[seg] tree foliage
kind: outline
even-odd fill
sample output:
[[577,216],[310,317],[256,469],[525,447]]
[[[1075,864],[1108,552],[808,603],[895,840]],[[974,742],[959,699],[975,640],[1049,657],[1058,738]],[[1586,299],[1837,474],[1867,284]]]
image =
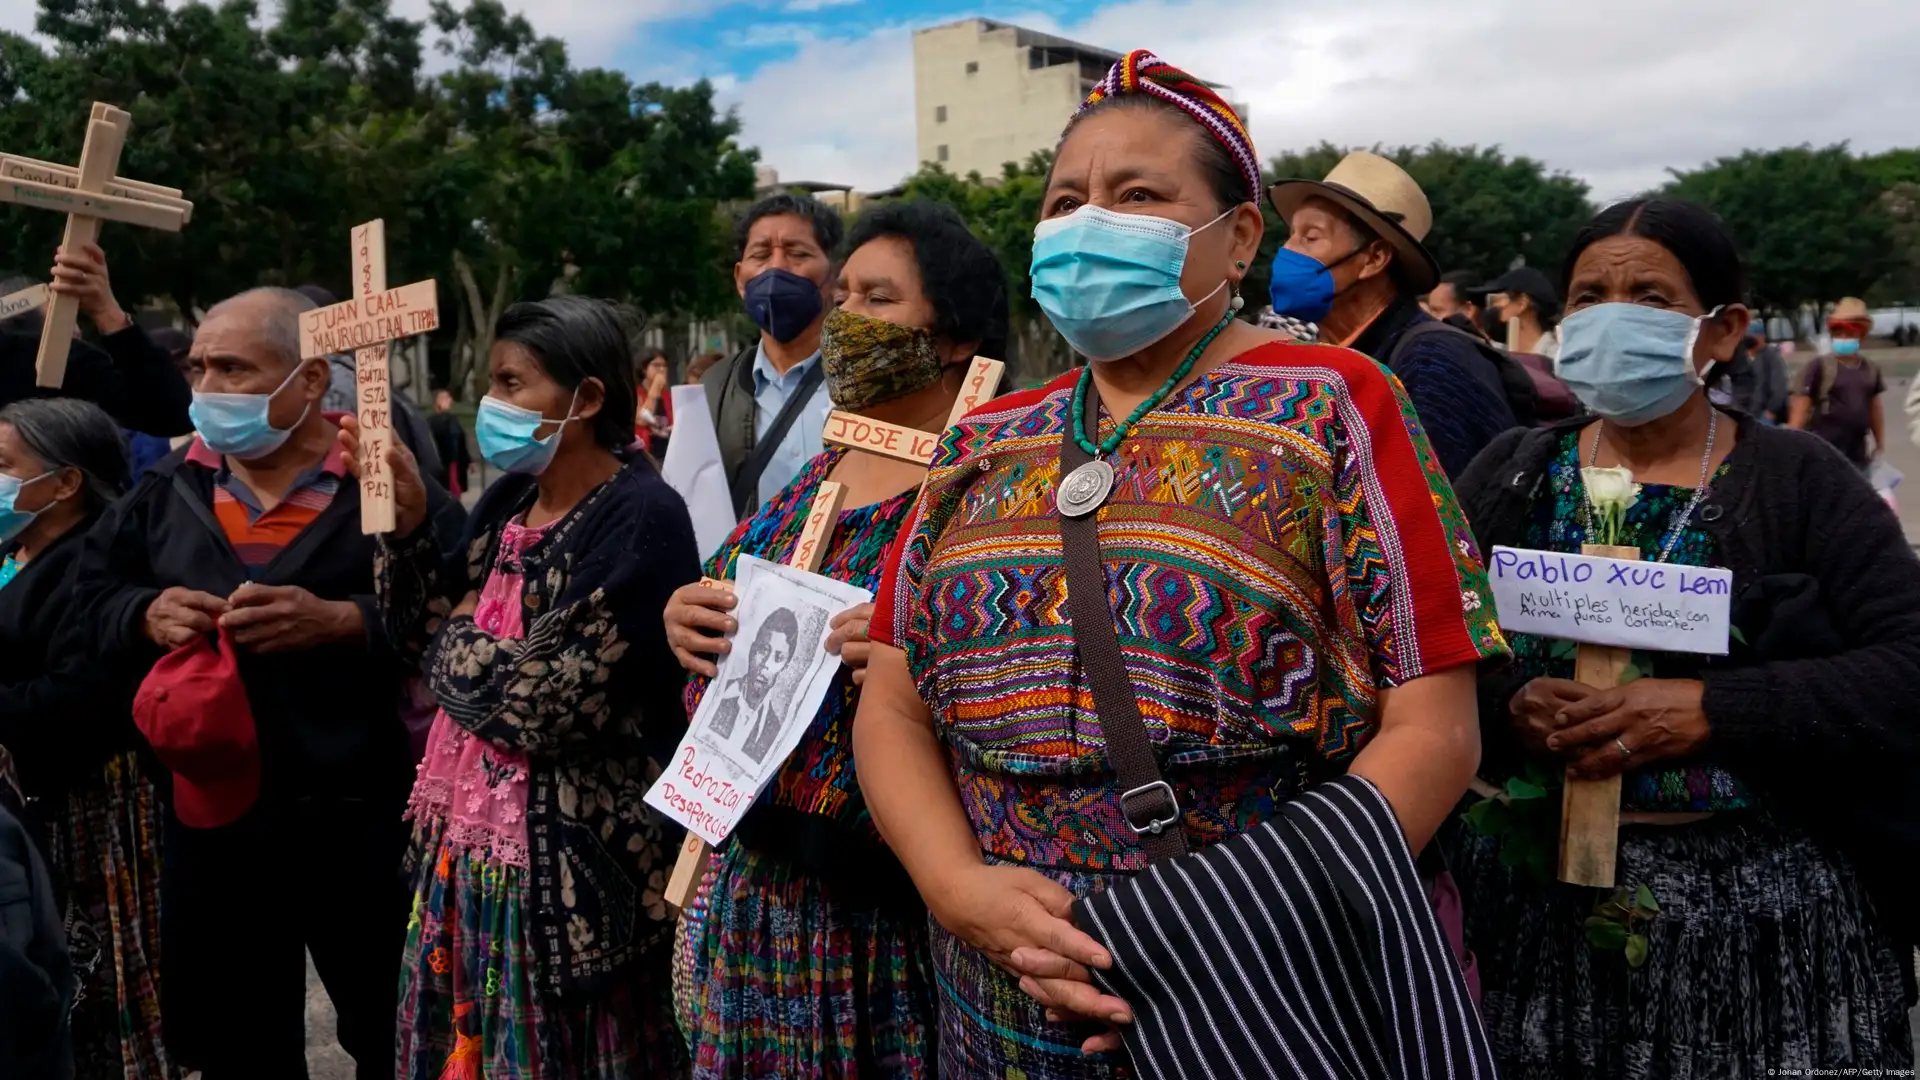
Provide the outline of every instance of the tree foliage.
[[[110,223],[102,234],[123,299],[164,298],[188,315],[253,284],[314,282],[348,295],[348,229],[375,216],[387,222],[389,281],[439,279],[444,322],[480,344],[503,303],[567,288],[628,302],[655,322],[710,314],[731,304],[726,206],[752,195],[755,153],[737,144],[737,119],[716,111],[710,85],[635,84],[619,72],[572,67],[564,47],[494,0],[470,0],[464,9],[436,0],[425,23],[394,16],[387,0],[278,0],[267,20],[253,0],[171,7],[163,0],[42,0],[37,27],[48,45],[0,33],[0,151],[70,163],[77,162],[90,101],[114,102],[135,118],[120,175],[181,188],[197,205],[192,223],[178,236]],[[57,214],[0,206],[0,265],[43,276],[63,225]],[[430,35],[452,67],[435,75],[424,64]]]
[[1850,295],[1864,295],[1896,266],[1893,223],[1883,202],[1888,185],[1843,144],[1817,149],[1805,146],[1763,151],[1750,150],[1692,171],[1674,171],[1666,192],[1698,203],[1716,212],[1743,249],[1753,301],[1764,310],[1785,311]]

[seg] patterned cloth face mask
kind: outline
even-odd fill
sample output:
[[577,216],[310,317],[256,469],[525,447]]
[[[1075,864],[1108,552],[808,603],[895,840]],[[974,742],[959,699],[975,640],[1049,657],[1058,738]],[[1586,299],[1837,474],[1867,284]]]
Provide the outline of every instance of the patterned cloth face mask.
[[945,366],[927,329],[901,325],[840,309],[829,314],[823,323],[821,354],[824,379],[834,406],[852,412],[917,392],[937,382]]
[[[1127,357],[1165,338],[1192,316],[1198,305],[1186,297],[1180,285],[1191,237],[1223,220],[1232,208],[1196,230],[1174,220],[1141,214],[1125,214],[1087,205],[1068,215],[1043,221],[1036,227],[1031,266],[1031,295],[1073,350],[1093,361],[1111,361]],[[1228,286],[1225,278],[1201,303]]]

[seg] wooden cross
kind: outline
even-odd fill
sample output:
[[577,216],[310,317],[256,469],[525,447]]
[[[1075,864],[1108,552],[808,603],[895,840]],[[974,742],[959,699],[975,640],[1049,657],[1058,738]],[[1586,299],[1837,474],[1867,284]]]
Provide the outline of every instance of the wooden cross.
[[[62,244],[69,253],[97,240],[102,221],[116,221],[178,233],[190,219],[193,205],[182,198],[182,191],[115,176],[131,121],[131,114],[97,101],[92,107],[79,164],[73,168],[21,156],[0,154],[0,201],[68,214]],[[38,386],[54,388],[61,387],[80,308],[78,299],[54,292],[48,302],[36,364]]]
[[433,278],[389,290],[386,285],[384,219],[377,219],[352,229],[353,299],[301,314],[301,360],[309,360],[351,350],[355,352],[356,413],[360,430],[362,530],[364,534],[390,533],[395,526],[394,491],[385,456],[393,438],[389,342],[438,329],[437,286]]
[[[1558,872],[1559,879],[1570,884],[1611,888],[1615,883],[1617,846],[1621,815],[1622,777],[1618,774],[1604,781],[1577,780],[1567,774],[1564,782]],[[1616,687],[1632,659],[1630,649],[1581,643],[1576,652],[1575,681],[1604,691]],[[1584,544],[1581,554],[1631,561],[1642,558],[1636,547]]]
[[[881,455],[915,464],[929,465],[941,435],[881,422],[837,410],[829,414],[823,440],[829,445]],[[817,573],[845,498],[845,489],[840,483],[822,482],[787,565]],[[710,858],[711,850],[702,838],[689,829],[665,892],[666,901],[683,911],[691,905]],[[949,429],[996,392],[1006,369],[1002,361],[976,358],[971,364],[946,424]],[[730,592],[733,583],[707,578],[701,584]]]

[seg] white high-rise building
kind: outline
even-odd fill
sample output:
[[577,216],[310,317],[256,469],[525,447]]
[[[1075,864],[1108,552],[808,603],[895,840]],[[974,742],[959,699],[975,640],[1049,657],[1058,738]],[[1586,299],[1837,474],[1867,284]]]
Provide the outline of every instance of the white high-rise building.
[[[999,176],[1004,162],[1024,162],[1034,151],[1054,149],[1062,129],[1088,93],[1121,56],[1113,52],[1007,24],[975,18],[921,30],[913,35],[918,161],[938,163],[957,176],[976,171],[989,178]],[[1246,110],[1243,104],[1231,103],[1245,123]],[[1209,83],[1230,100],[1224,87]]]

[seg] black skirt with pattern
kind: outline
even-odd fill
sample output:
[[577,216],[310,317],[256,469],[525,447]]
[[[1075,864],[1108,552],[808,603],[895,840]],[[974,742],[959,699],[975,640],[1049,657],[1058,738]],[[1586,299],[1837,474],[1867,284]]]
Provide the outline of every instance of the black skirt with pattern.
[[1647,932],[1651,948],[1644,968],[1630,969],[1622,953],[1596,950],[1586,939],[1584,924],[1602,890],[1527,882],[1499,862],[1497,841],[1476,837],[1464,845],[1454,867],[1465,898],[1467,941],[1478,957],[1485,1020],[1503,1080],[1601,1077],[1626,1080],[1695,1080],[1796,1075],[1815,1069],[1885,1070],[1885,1075],[1911,1075],[1915,1055],[1907,1012],[1906,961],[1874,919],[1865,893],[1845,860],[1798,830],[1759,811],[1739,811],[1684,826],[1629,826],[1621,831],[1618,882],[1651,887],[1662,910]]

